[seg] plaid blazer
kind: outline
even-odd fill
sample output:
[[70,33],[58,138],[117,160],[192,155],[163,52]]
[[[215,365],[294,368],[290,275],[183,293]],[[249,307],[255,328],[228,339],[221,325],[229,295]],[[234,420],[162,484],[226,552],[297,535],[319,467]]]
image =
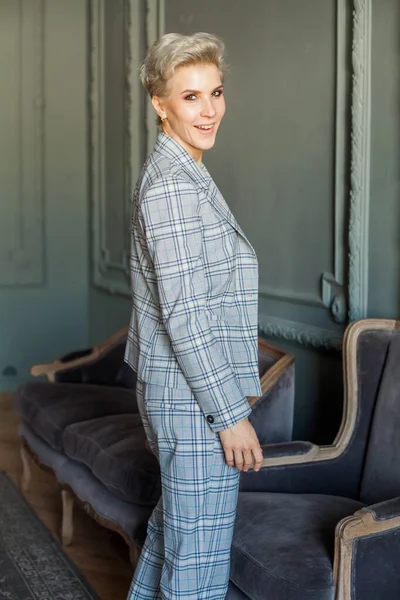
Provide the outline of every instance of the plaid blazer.
[[213,432],[228,428],[252,412],[245,396],[259,396],[261,392],[258,367],[258,266],[256,254],[204,166],[199,166],[184,148],[162,132],[153,151],[145,163],[135,189],[131,223],[131,253],[130,260],[133,306],[125,355],[125,360],[137,373],[139,378],[150,383],[174,388],[191,389]]

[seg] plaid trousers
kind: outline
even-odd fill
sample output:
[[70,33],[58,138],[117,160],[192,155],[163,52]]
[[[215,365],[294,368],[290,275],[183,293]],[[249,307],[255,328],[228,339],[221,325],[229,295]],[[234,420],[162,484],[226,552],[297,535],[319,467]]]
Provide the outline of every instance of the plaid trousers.
[[211,430],[198,403],[190,390],[168,388],[137,380],[138,405],[151,449],[159,459],[162,479],[162,495],[149,520],[146,538],[130,589],[128,600],[225,600],[229,578],[230,552],[238,498],[239,470],[227,465],[218,434]]

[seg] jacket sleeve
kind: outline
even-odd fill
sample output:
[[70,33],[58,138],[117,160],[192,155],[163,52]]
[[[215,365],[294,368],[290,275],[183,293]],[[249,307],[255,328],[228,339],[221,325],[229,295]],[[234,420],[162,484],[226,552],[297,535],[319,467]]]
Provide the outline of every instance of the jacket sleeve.
[[203,225],[200,213],[200,202],[195,188],[188,182],[175,176],[170,176],[152,185],[141,200],[141,212],[146,242],[157,279],[161,317],[171,341],[172,347],[181,369],[212,430],[216,432],[234,425],[251,413],[251,409],[237,382],[236,376],[226,359],[219,342],[214,335],[206,311],[206,284],[203,259]]

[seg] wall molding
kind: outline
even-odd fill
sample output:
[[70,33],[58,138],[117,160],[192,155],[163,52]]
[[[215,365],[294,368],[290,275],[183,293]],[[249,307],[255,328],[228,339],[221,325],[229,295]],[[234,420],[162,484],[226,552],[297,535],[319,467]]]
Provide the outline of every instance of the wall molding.
[[347,295],[344,287],[345,281],[345,266],[346,262],[345,249],[343,245],[346,229],[346,199],[348,195],[347,173],[348,169],[347,147],[349,138],[348,131],[349,124],[347,107],[346,103],[349,96],[347,70],[348,66],[347,45],[347,35],[350,9],[349,0],[337,0],[337,15],[336,24],[337,30],[336,67],[336,90],[335,149],[334,234],[334,259],[333,272],[324,272],[321,278],[322,297],[324,305],[329,308],[334,321],[338,323],[344,323],[347,316]]
[[[338,65],[346,63],[345,52],[345,33],[350,8],[353,8],[352,19],[352,56],[351,65],[352,73],[351,108],[350,191],[349,195],[348,234],[349,251],[348,258],[348,307],[346,300],[343,241],[344,224],[346,220],[345,207],[346,192],[344,187],[346,165],[344,161],[346,137],[346,108],[339,90],[344,88],[345,68],[337,69],[338,83],[337,88],[335,192],[335,258],[334,273],[324,273],[321,279],[323,304],[331,309],[333,320],[344,325],[346,318],[350,321],[366,317],[368,305],[368,278],[369,258],[368,254],[370,191],[371,86],[372,0],[337,0],[337,16],[338,38],[337,59]],[[260,330],[268,336],[285,339],[302,345],[329,348],[339,348],[337,332],[313,326],[265,315],[260,315]]]
[[[165,0],[146,0],[146,48],[148,48],[160,37],[164,34],[165,28]],[[146,147],[147,155],[149,155],[153,149],[158,135],[158,128],[156,122],[156,116],[149,96],[146,93]],[[130,0],[134,2],[136,0]]]
[[349,320],[351,321],[366,317],[368,308],[369,230],[370,184],[371,134],[371,67],[372,7],[372,0],[354,0],[352,56],[353,80],[352,107],[351,185],[350,200],[349,231]]
[[264,298],[278,300],[291,303],[324,308],[325,305],[322,298],[318,295],[292,290],[272,288],[264,284],[259,284],[259,296]]
[[267,336],[282,339],[291,342],[295,342],[301,345],[317,348],[324,348],[328,350],[340,350],[342,343],[342,332],[313,326],[306,326],[302,323],[276,317],[260,315],[258,326],[260,332]]
[[[133,191],[133,187],[139,176],[145,158],[150,154],[154,147],[158,133],[158,128],[156,122],[156,116],[149,96],[144,91],[139,79],[138,68],[142,58],[137,42],[141,27],[140,20],[140,7],[137,0],[129,0],[129,17],[127,21],[126,34],[128,49],[126,68],[127,76],[127,85],[128,145],[129,149],[127,167],[129,175],[129,189]],[[149,48],[164,32],[165,0],[145,0],[145,48]],[[145,123],[145,156],[141,150],[141,132],[143,119]],[[129,192],[127,199],[128,204],[127,209],[129,215],[131,211],[132,192]],[[144,95],[145,99],[144,112],[134,108],[140,106]]]
[[17,225],[12,247],[0,247],[0,287],[21,287],[42,286],[45,281],[45,215],[43,178],[44,132],[44,0],[33,0],[28,3],[15,3],[15,10],[19,12],[19,34],[18,38],[19,68],[18,78],[19,88],[17,126],[19,130],[16,134],[19,144],[19,162],[17,188],[17,203],[15,207],[15,221]]
[[[90,139],[91,157],[91,191],[93,214],[92,238],[93,250],[93,281],[95,286],[110,293],[130,297],[129,246],[123,247],[120,260],[112,260],[107,245],[107,232],[106,228],[111,216],[107,214],[106,195],[105,125],[107,117],[104,104],[105,82],[105,0],[90,0],[90,59],[89,104],[91,131]],[[145,13],[145,48],[162,34],[164,19],[164,0],[124,0],[125,76],[126,83],[125,94],[125,115],[126,129],[124,142],[126,153],[124,192],[122,202],[128,228],[132,197],[132,188],[139,175],[145,157],[142,147],[147,152],[153,147],[156,135],[156,121],[152,124],[150,114],[154,113],[150,103],[144,101],[144,92],[138,77],[137,67],[141,59],[141,48],[140,41],[143,37],[141,15],[141,8]],[[143,122],[146,123],[143,140]]]
[[[91,0],[89,5],[90,15],[90,27],[89,31],[90,45],[89,109],[90,119],[91,180],[91,194],[93,214],[92,225],[93,259],[93,279],[96,286],[107,291],[112,294],[124,294],[128,286],[127,281],[128,263],[123,254],[121,261],[115,261],[110,258],[110,252],[107,246],[107,234],[106,230],[107,220],[106,191],[107,187],[106,142],[106,119],[105,96],[106,77],[105,66],[105,0]],[[124,14],[126,9],[124,2]],[[126,180],[124,188],[126,191]]]

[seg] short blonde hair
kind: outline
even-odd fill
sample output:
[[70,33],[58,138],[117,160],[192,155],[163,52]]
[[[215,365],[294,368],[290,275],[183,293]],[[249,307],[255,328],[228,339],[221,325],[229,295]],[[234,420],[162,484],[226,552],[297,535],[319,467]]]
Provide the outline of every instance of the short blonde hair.
[[140,79],[150,96],[164,97],[167,93],[168,81],[178,67],[199,63],[217,65],[223,79],[226,68],[223,54],[225,47],[223,41],[213,34],[199,32],[191,35],[184,35],[176,33],[169,33],[164,35],[151,46],[140,69]]

